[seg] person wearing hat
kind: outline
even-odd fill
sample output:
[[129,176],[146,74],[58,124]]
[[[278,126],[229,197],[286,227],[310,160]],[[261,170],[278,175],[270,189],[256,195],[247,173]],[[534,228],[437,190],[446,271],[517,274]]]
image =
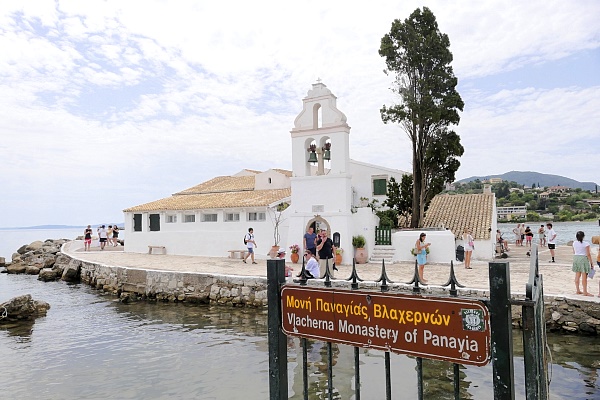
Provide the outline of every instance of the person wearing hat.
[[[285,248],[281,247],[278,250],[277,254],[277,258],[284,259],[285,259],[286,253],[286,252]],[[292,268],[287,265],[285,265],[285,276],[288,277],[292,276],[292,274],[293,268]]]

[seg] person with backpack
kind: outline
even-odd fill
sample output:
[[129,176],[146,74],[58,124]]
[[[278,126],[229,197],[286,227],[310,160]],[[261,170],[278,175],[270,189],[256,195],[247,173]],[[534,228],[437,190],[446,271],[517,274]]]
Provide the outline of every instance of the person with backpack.
[[244,238],[244,243],[246,244],[248,252],[242,261],[243,261],[245,264],[248,257],[251,256],[252,262],[252,264],[258,264],[255,262],[254,249],[255,248],[257,248],[256,241],[255,243],[253,232],[253,228],[249,228],[247,233]]

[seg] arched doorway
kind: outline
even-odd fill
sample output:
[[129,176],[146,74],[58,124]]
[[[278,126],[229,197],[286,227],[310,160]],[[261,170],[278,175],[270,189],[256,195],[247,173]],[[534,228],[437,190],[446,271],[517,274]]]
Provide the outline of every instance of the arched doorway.
[[314,232],[316,233],[320,232],[320,230],[324,229],[328,232],[328,236],[331,236],[331,229],[329,223],[323,218],[319,216],[317,216],[309,221],[306,226],[305,231],[308,231],[308,228],[312,227]]

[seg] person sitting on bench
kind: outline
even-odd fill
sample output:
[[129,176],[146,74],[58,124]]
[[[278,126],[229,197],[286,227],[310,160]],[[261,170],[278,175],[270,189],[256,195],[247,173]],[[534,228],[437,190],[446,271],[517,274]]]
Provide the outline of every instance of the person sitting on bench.
[[508,245],[508,241],[507,240],[502,238],[502,235],[499,229],[498,228],[496,235],[496,240],[499,245],[500,245],[502,250],[505,251],[509,251]]

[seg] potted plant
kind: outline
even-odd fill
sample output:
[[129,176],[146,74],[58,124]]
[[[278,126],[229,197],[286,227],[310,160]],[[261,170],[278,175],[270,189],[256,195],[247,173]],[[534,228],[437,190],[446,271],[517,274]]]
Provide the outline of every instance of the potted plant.
[[339,265],[342,263],[342,255],[344,250],[341,248],[337,248],[335,251],[335,262],[338,266]]
[[280,236],[279,229],[280,225],[283,221],[282,217],[282,213],[289,207],[289,203],[283,202],[276,205],[275,207],[269,208],[270,213],[269,214],[272,220],[274,227],[273,236],[274,240],[274,244],[269,252],[269,256],[276,259],[279,248]]
[[368,259],[367,251],[364,247],[366,243],[365,237],[361,235],[357,235],[352,237],[352,244],[355,249],[355,257],[356,263],[360,264],[362,263],[366,263]]
[[298,254],[300,249],[298,245],[296,244],[294,244],[289,247],[291,252],[290,256],[292,263],[297,263],[299,259],[299,254]]

